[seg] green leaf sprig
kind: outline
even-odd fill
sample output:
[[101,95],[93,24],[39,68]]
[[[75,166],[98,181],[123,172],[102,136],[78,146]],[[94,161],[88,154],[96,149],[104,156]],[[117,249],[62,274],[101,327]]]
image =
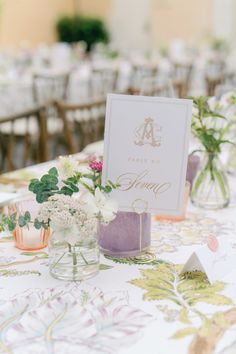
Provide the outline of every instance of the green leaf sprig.
[[29,211],[27,211],[23,214],[17,215],[17,211],[8,216],[4,214],[2,216],[1,214],[0,225],[0,231],[2,231],[9,230],[10,232],[14,231],[18,223],[19,227],[23,228],[25,227],[29,229],[30,224],[33,224],[36,229],[42,229],[40,228],[48,229],[49,227],[49,223],[46,223],[42,221],[40,221],[36,218],[34,219],[33,220]]
[[5,231],[5,227],[7,223],[8,217],[4,214],[0,214],[0,232],[1,232]]
[[47,174],[43,175],[40,180],[38,179],[32,179],[29,185],[29,191],[33,192],[36,196],[36,201],[40,204],[48,200],[48,198],[56,194],[62,194],[71,196],[74,192],[75,193],[79,191],[77,184],[80,177],[79,175],[74,177],[69,178],[61,183],[65,184],[60,188],[59,187],[58,170],[54,167],[49,170]]
[[[214,111],[211,110],[208,103],[208,97],[200,97],[194,98],[192,97],[195,110],[192,116],[192,132],[194,136],[198,139],[204,148],[206,152],[211,153],[220,153],[222,144],[228,143],[232,144],[232,142],[226,139],[225,140],[225,136],[235,122],[228,122],[226,118],[216,110]],[[219,119],[222,119],[226,121],[224,127],[219,127],[218,122]]]
[[[40,180],[38,179],[32,179],[29,185],[29,191],[33,192],[36,196],[36,201],[40,204],[48,200],[48,198],[56,194],[62,194],[71,196],[75,193],[79,192],[78,184],[84,186],[90,193],[94,194],[97,187],[104,192],[109,194],[113,189],[117,189],[118,185],[113,183],[109,180],[106,185],[103,186],[101,183],[101,172],[82,173],[78,172],[73,176],[66,179],[61,182],[63,184],[61,188],[59,188],[58,170],[54,167],[49,170],[47,174],[43,175]],[[93,186],[85,182],[87,178],[93,182]]]

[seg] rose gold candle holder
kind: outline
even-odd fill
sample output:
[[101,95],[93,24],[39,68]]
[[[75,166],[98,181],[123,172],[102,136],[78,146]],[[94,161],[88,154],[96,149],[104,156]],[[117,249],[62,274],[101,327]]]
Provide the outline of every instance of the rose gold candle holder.
[[34,220],[37,216],[38,211],[40,206],[33,200],[23,200],[10,205],[9,204],[8,210],[10,215],[16,212],[16,227],[14,231],[13,230],[13,235],[15,243],[15,247],[19,249],[28,251],[35,250],[39,250],[47,247],[48,243],[48,239],[51,233],[51,230],[42,228],[38,230],[34,226],[32,221],[27,226],[21,227],[19,226],[18,221],[19,216],[24,214],[27,211],[29,211],[31,215],[31,219]]
[[185,220],[188,203],[190,192],[191,185],[190,182],[186,181],[185,185],[184,196],[183,204],[182,208],[181,213],[180,215],[156,215],[155,218],[156,221],[170,221],[172,222],[181,221]]

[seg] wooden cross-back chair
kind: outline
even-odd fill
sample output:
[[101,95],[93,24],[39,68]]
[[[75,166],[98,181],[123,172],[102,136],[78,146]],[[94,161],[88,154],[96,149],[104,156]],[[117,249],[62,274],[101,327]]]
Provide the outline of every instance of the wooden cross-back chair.
[[216,89],[219,85],[223,85],[225,81],[225,76],[223,75],[221,75],[217,77],[212,77],[206,76],[205,79],[207,95],[210,97],[210,96],[214,96],[215,94]]
[[229,92],[235,92],[236,90],[236,72],[232,71],[229,71],[222,80],[222,83],[218,84],[214,89],[214,96],[218,99],[220,99],[222,95],[223,95]]
[[152,78],[152,79],[156,77],[158,73],[158,68],[157,64],[150,63],[146,63],[144,64],[133,64],[132,69],[130,80],[128,87],[127,92],[131,94],[137,94],[137,92],[140,92],[143,79],[146,78]]
[[67,95],[70,73],[66,71],[66,73],[55,74],[51,74],[37,73],[33,75],[33,91],[34,99],[37,104],[51,104],[57,100],[66,100]]
[[148,78],[143,78],[143,80],[141,84],[141,88],[139,92],[140,95],[149,96],[169,97],[175,97],[174,88],[172,83],[170,79],[163,80],[159,80],[155,78],[146,77]]
[[64,101],[60,101],[56,102],[57,108],[60,116],[63,122],[64,128],[64,134],[65,144],[67,149],[67,153],[72,154],[82,150],[85,146],[93,142],[100,140],[103,136],[104,131],[105,113],[106,98],[101,98],[88,103],[74,104],[69,103]]
[[215,58],[216,59],[209,60],[206,65],[205,70],[205,79],[207,95],[210,96],[214,96],[216,87],[223,84],[226,80],[226,64],[224,60]]
[[172,74],[173,86],[175,87],[176,93],[179,98],[183,98],[187,97],[191,82],[193,67],[192,63],[173,63],[172,66]]
[[118,69],[110,68],[93,68],[92,70],[90,84],[90,90],[94,98],[104,96],[108,93],[113,93],[117,91],[117,86],[118,78],[119,74]]
[[65,72],[57,73],[40,73],[34,74],[33,79],[33,94],[36,104],[42,104],[46,106],[47,115],[47,122],[48,134],[50,137],[50,148],[49,150],[50,154],[49,158],[51,159],[55,158],[59,154],[64,153],[62,139],[63,124],[58,112],[57,107],[55,102],[67,99],[68,88],[70,76],[70,71]]
[[25,167],[28,164],[47,161],[48,154],[47,149],[47,132],[45,108],[43,107],[37,107],[22,113],[14,114],[0,118],[0,168],[1,172],[6,171],[10,171],[16,169]]
[[172,83],[176,97],[179,98],[186,98],[187,96],[188,89],[187,91],[186,86],[186,84],[184,80],[178,79],[174,79],[173,78]]

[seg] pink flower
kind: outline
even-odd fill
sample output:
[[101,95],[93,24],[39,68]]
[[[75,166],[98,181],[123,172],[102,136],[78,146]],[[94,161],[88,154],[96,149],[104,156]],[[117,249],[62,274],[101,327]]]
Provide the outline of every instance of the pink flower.
[[101,172],[103,167],[103,161],[99,160],[99,161],[94,160],[90,162],[89,166],[93,171],[97,172]]

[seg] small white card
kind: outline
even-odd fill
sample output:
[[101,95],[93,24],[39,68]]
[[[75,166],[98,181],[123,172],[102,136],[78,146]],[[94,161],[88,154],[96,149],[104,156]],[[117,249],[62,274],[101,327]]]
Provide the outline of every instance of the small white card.
[[181,214],[186,174],[188,151],[192,111],[192,101],[183,99],[120,95],[110,94],[107,99],[104,151],[103,184],[110,180],[121,185],[118,189],[112,192],[112,197],[118,200],[120,211],[141,212],[148,212],[169,215],[177,215]]
[[208,279],[211,283],[222,278],[232,271],[235,267],[235,253],[234,253],[231,245],[224,239],[218,239],[214,236],[210,235],[208,239],[206,244],[198,248],[190,257],[184,266],[181,273],[183,273],[196,270],[205,273]]

